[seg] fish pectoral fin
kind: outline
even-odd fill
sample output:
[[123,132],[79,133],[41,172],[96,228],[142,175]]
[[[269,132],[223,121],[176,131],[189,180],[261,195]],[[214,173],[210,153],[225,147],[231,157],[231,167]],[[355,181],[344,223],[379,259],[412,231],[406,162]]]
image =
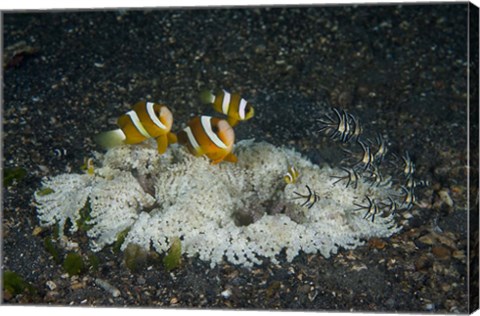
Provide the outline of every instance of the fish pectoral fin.
[[158,152],[160,155],[166,152],[168,145],[168,139],[167,135],[162,135],[156,138],[157,145],[158,151]]
[[229,153],[223,160],[234,163],[236,163],[238,160],[237,156],[232,153]]
[[104,148],[110,148],[115,147],[121,145],[125,143],[126,136],[125,135],[121,129],[117,129],[111,131],[103,132],[95,136],[95,142]]
[[235,163],[239,160],[238,159],[233,153],[230,153],[224,157],[221,157],[217,159],[211,161],[211,164],[214,165],[219,163],[223,161],[225,161]]
[[205,155],[205,150],[201,148],[197,149],[194,149],[192,146],[192,151],[194,155],[194,156],[199,157]]
[[227,121],[231,127],[233,127],[238,124],[239,120],[235,118],[231,117],[229,117],[228,116]]
[[178,139],[177,140],[177,135],[175,133],[169,132],[167,135],[169,145],[170,144],[172,144],[177,143]]
[[218,160],[213,160],[209,163],[211,163],[211,165],[215,165],[221,162],[223,159],[216,159]]

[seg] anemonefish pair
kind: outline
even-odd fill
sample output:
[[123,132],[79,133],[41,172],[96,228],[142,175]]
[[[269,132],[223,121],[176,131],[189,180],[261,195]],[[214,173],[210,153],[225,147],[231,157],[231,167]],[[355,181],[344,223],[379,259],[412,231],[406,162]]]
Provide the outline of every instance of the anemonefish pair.
[[137,144],[151,138],[156,140],[159,154],[163,154],[166,150],[169,144],[176,143],[177,139],[176,135],[170,132],[173,122],[173,115],[167,106],[152,102],[144,101],[140,101],[133,106],[133,109],[122,115],[117,119],[117,125],[121,128],[99,134],[96,138],[97,143],[107,148],[113,147],[122,144]]
[[224,90],[220,90],[216,95],[209,91],[203,91],[200,96],[201,101],[207,104],[212,104],[215,111],[227,115],[227,120],[229,124],[233,127],[238,124],[239,121],[244,121],[249,119],[254,116],[254,108],[249,102],[244,99],[237,93],[232,94]]
[[[150,138],[155,138],[157,142],[158,152],[162,155],[166,150],[168,145],[177,142],[177,136],[170,132],[173,121],[173,115],[166,106],[155,103],[142,101],[137,103],[132,110],[124,114],[118,118],[117,123],[121,128],[99,134],[96,138],[97,143],[104,147],[109,148],[123,144],[135,144],[140,143]],[[200,156],[205,155],[212,160],[212,164],[216,164],[222,161],[237,162],[237,157],[232,153],[235,137],[233,129],[226,120],[207,116],[201,116],[193,118],[188,124],[187,127],[180,131],[178,137],[179,143],[186,146],[190,153],[196,156]]]
[[237,157],[232,153],[235,136],[233,128],[240,121],[244,121],[252,118],[254,114],[254,110],[250,103],[245,100],[237,93],[231,94],[224,90],[220,90],[216,95],[209,91],[203,91],[200,96],[201,101],[207,104],[212,104],[214,110],[227,116],[226,120],[209,116],[201,116],[193,118],[182,131],[178,133],[178,139],[179,143],[185,145],[192,154],[196,156],[200,156],[204,155],[212,160],[212,164],[216,164],[222,161],[237,162]]
[[[222,161],[236,162],[237,158],[232,152],[235,135],[232,127],[240,121],[247,120],[253,117],[254,111],[252,106],[238,94],[231,94],[223,90],[215,95],[210,92],[202,93],[201,98],[206,103],[211,103],[216,111],[227,115],[227,120],[206,116],[199,116],[192,119],[183,130],[179,132],[178,139],[179,143],[186,146],[191,153],[196,156],[204,155],[211,159],[213,165]],[[97,143],[104,147],[108,148],[123,144],[135,144],[140,143],[153,137],[157,142],[158,152],[162,155],[166,150],[168,145],[177,142],[177,136],[171,132],[173,121],[173,115],[165,105],[146,101],[141,101],[134,105],[133,109],[119,117],[117,121],[119,129],[99,134],[96,138]]]

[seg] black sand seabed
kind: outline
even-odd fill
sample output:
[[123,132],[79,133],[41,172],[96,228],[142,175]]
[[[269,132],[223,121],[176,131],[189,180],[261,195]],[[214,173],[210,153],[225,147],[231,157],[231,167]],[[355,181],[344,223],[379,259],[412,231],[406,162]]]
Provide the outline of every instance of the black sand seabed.
[[[27,171],[26,176],[3,187],[3,270],[15,271],[37,290],[14,295],[3,291],[3,302],[8,304],[125,306],[167,306],[212,308],[291,309],[336,311],[378,311],[468,313],[467,260],[467,75],[467,2],[463,4],[305,7],[289,8],[240,8],[70,12],[4,13],[4,63],[3,164],[5,169],[20,167]],[[401,233],[384,240],[373,240],[352,251],[341,251],[327,260],[319,255],[300,255],[292,263],[266,264],[248,270],[225,263],[213,269],[198,259],[184,258],[183,265],[170,273],[153,264],[133,273],[125,267],[122,254],[114,253],[110,248],[98,253],[99,266],[70,278],[43,245],[53,230],[39,231],[32,196],[43,177],[68,172],[79,172],[84,158],[99,149],[92,140],[96,133],[114,128],[115,118],[140,99],[162,101],[174,108],[176,122],[186,122],[192,114],[214,113],[198,103],[197,92],[206,87],[239,91],[256,106],[256,117],[236,129],[238,139],[252,138],[297,148],[316,163],[337,163],[335,154],[330,151],[336,144],[316,132],[315,119],[328,111],[331,104],[358,115],[368,130],[388,135],[392,150],[401,154],[406,149],[416,158],[417,173],[433,183],[417,195],[419,205],[409,212],[414,216]],[[79,233],[75,238],[85,259],[89,254],[85,234]],[[97,285],[96,279],[105,280],[120,292],[109,292]]]

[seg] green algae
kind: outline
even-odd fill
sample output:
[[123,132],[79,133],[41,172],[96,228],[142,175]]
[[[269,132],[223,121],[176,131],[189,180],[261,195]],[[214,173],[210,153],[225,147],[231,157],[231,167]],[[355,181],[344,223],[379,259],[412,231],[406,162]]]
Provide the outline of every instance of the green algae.
[[149,254],[144,248],[136,244],[131,243],[127,245],[127,246],[124,252],[124,260],[125,264],[130,271],[136,272],[142,269],[147,263]]
[[19,181],[24,178],[27,174],[27,170],[21,167],[14,167],[12,168],[5,168],[4,171],[3,178],[4,176],[3,182],[4,186],[9,186],[15,181]]
[[51,237],[46,237],[44,240],[44,246],[47,251],[53,258],[56,263],[59,264],[62,262],[58,248],[55,246],[53,242]]
[[8,270],[3,272],[3,289],[11,295],[13,296],[24,293],[27,291],[32,294],[35,293],[34,287],[24,280],[21,276],[16,273]]
[[91,211],[90,203],[86,203],[85,207],[82,208],[79,212],[80,217],[76,222],[77,227],[82,231],[86,231],[90,230],[93,226],[93,224],[90,224],[91,218]]
[[51,194],[55,192],[53,189],[47,187],[42,189],[41,189],[37,191],[37,195],[40,196],[45,196]]
[[128,228],[124,230],[117,234],[117,236],[116,240],[112,246],[112,249],[114,253],[119,253],[121,247],[124,242],[127,235],[130,230],[130,228]]
[[63,263],[63,267],[66,272],[71,276],[75,275],[79,275],[81,273],[85,270],[85,264],[81,255],[76,253],[68,253]]
[[100,259],[93,253],[89,253],[87,259],[87,263],[91,270],[96,271],[98,271],[98,268],[100,264]]
[[176,237],[175,237],[172,242],[171,246],[168,251],[167,255],[164,257],[163,262],[164,266],[167,271],[170,271],[176,268],[178,268],[181,262],[181,242],[180,238]]

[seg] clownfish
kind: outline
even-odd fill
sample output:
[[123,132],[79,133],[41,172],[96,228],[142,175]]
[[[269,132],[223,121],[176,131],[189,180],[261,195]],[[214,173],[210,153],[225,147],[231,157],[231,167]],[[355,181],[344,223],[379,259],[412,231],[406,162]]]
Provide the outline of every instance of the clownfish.
[[167,106],[156,103],[145,101],[140,101],[133,106],[133,109],[122,115],[117,119],[117,125],[121,128],[99,134],[96,138],[97,143],[104,147],[108,148],[124,144],[138,144],[150,138],[156,139],[159,154],[163,154],[166,150],[169,144],[176,143],[177,139],[176,135],[170,132],[173,122],[173,115]]
[[290,167],[289,165],[288,171],[284,176],[284,180],[286,184],[291,184],[296,183],[299,176],[299,173],[295,166],[291,165]]
[[201,93],[200,97],[202,102],[208,104],[212,104],[215,111],[222,113],[228,116],[227,121],[232,127],[238,124],[239,121],[244,121],[249,119],[254,116],[254,109],[252,105],[244,99],[237,93],[230,94],[228,91],[222,90],[215,95],[209,91],[205,91]]
[[233,129],[226,120],[208,116],[200,116],[191,119],[185,128],[177,134],[179,143],[186,146],[191,154],[198,156],[206,155],[212,162],[212,164],[216,164],[222,161],[237,162],[237,157],[232,153],[235,137]]

